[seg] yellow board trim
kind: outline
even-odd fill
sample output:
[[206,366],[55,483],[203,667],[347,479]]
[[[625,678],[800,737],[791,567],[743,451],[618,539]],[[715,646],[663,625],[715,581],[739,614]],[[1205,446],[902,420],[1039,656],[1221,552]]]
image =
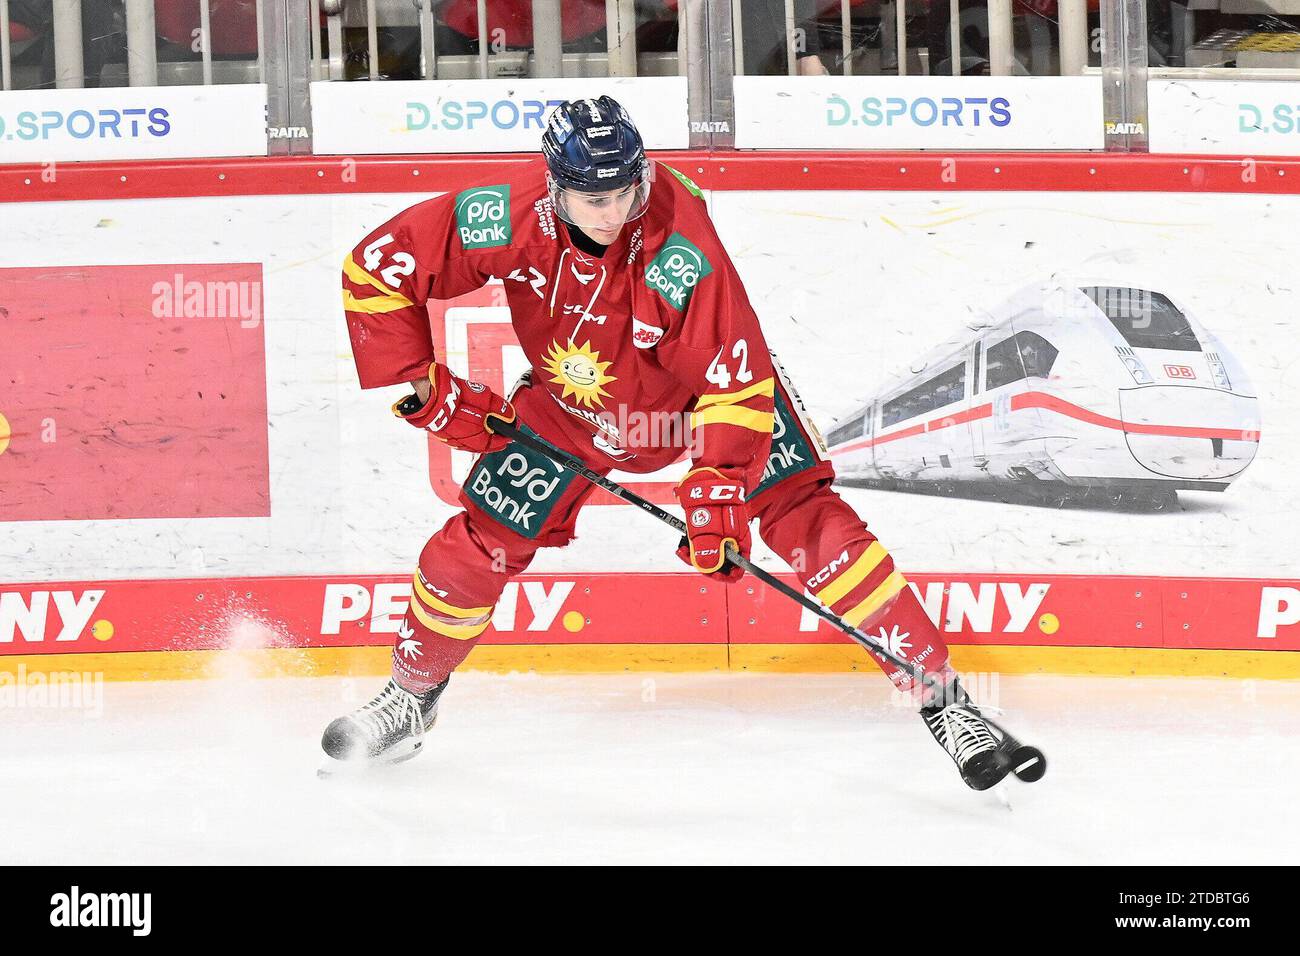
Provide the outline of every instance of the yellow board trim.
[[761,412],[746,408],[727,405],[719,405],[708,408],[701,412],[693,412],[691,416],[691,427],[696,428],[710,424],[729,424],[768,434],[773,431],[774,417],[773,412]]
[[[1300,651],[1264,651],[1163,648],[1065,647],[998,645],[950,645],[951,661],[959,672],[995,672],[1003,674],[1038,674],[1116,676],[1223,677],[1253,679],[1300,679]],[[791,673],[880,672],[879,666],[861,647],[849,644],[792,645],[788,644],[732,644],[730,652],[731,670]]]
[[712,405],[722,405],[735,404],[757,396],[774,397],[774,378],[770,377],[733,393],[718,393],[699,397],[695,406],[696,411]]
[[412,602],[409,607],[417,619],[427,628],[442,636],[458,640],[472,640],[480,636],[487,628],[491,622],[489,618],[478,624],[470,625],[453,625],[442,622],[433,617],[416,602]]
[[421,580],[418,571],[413,576],[414,590],[421,600],[433,609],[457,618],[477,618],[491,613],[493,609],[491,606],[475,608],[463,608],[450,605],[429,591]]
[[463,666],[473,670],[506,673],[513,671],[547,673],[614,673],[631,671],[672,673],[728,670],[728,650],[726,644],[614,644],[592,645],[480,645],[475,647]]
[[359,285],[368,285],[387,295],[396,294],[393,289],[360,267],[350,253],[343,263],[343,270],[346,277],[353,282]]
[[362,300],[356,299],[351,290],[344,290],[343,295],[344,310],[366,314],[385,314],[409,307],[414,304],[405,297],[398,294],[392,294],[385,296],[377,296]]
[[852,626],[856,627],[873,614],[888,600],[900,592],[908,584],[900,571],[894,571],[865,599],[842,616],[844,620]]
[[[478,645],[459,669],[492,672],[582,673],[727,671],[797,673],[841,673],[858,671],[882,676],[879,668],[860,646],[849,644],[632,644]],[[0,674],[17,675],[21,666],[26,674],[75,673],[102,674],[106,681],[127,681],[249,677],[306,677],[385,676],[391,672],[391,646],[380,645],[360,647],[316,648],[274,648],[243,651],[167,651],[0,656]],[[1116,676],[1221,677],[1247,679],[1300,679],[1300,651],[1197,650],[1160,648],[1062,647],[996,645],[961,645],[951,647],[953,666],[961,672]]]
[[[27,675],[59,673],[102,674],[105,681],[129,681],[226,678],[385,676],[391,673],[392,648],[388,644],[358,647],[264,648],[241,651],[206,650],[0,656],[0,674],[18,675],[20,666]],[[725,644],[664,644],[476,645],[459,669],[499,673],[522,672],[554,673],[683,672],[727,671],[729,655]]]
[[858,559],[820,591],[815,594],[825,606],[830,607],[847,595],[878,567],[888,555],[880,541],[875,541],[860,555]]

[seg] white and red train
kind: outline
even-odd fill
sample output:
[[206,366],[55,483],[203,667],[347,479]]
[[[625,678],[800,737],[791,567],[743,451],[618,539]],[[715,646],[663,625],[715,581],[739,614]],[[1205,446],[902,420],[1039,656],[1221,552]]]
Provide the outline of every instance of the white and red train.
[[1224,491],[1253,460],[1259,445],[1259,403],[1243,367],[1218,339],[1167,294],[1125,285],[1047,282],[1024,289],[993,311],[990,322],[961,343],[937,347],[826,434],[841,481],[908,490],[1027,491],[1062,498],[1082,494],[1115,505],[1138,502],[1160,508],[1175,502],[1177,490]]

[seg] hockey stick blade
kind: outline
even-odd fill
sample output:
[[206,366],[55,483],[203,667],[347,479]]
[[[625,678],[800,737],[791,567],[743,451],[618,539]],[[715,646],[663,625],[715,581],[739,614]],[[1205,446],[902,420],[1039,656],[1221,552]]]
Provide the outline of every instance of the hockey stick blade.
[[985,721],[1003,736],[998,746],[999,753],[1016,777],[1023,782],[1030,783],[1036,782],[1044,777],[1047,767],[1047,761],[1045,755],[1039,748],[1024,744],[1007,732],[1005,728],[984,715]]
[[1028,783],[1036,782],[1044,776],[1047,766],[1045,755],[1038,748],[1027,745],[1020,745],[1010,753],[1009,758],[1012,765],[1012,771],[1019,780]]

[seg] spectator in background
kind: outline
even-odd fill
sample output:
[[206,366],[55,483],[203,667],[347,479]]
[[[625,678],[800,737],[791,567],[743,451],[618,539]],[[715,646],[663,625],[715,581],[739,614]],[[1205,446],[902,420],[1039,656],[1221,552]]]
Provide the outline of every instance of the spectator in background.
[[[566,49],[605,49],[606,7],[604,0],[561,0],[561,39]],[[487,4],[487,34],[490,44],[500,43],[506,49],[532,49],[533,43],[532,0],[490,0]],[[477,52],[478,32],[477,0],[447,0],[435,7],[439,20],[465,41],[462,53]]]
[[23,55],[40,36],[40,32],[45,25],[42,18],[31,10],[31,5],[20,0],[13,0],[10,10],[9,38],[11,43],[11,54],[16,58]]
[[[561,45],[565,53],[598,53],[607,50],[607,10],[605,0],[561,0]],[[486,30],[490,49],[532,51],[535,42],[531,0],[488,0]],[[435,0],[434,10],[437,21],[437,48],[440,55],[474,55],[478,53],[478,12],[476,0]],[[637,50],[669,51],[677,48],[677,0],[637,0]]]
[[[53,21],[53,0],[10,0],[10,39],[18,44],[10,51],[14,67],[31,66],[39,68],[37,88],[55,88],[55,55]],[[84,87],[99,87],[104,64],[122,59],[125,54],[125,38],[121,0],[81,0],[83,49]]]
[[[257,0],[210,0],[210,24],[212,36],[209,48],[214,57],[251,58],[258,55],[257,16]],[[155,0],[155,26],[160,38],[194,54],[201,54],[198,39],[201,26],[200,0]]]
[[[990,70],[986,0],[959,0],[959,30],[960,48],[957,54],[960,75],[988,75]],[[932,75],[952,75],[951,44],[951,10],[948,3],[929,1],[926,6],[925,29],[925,45],[929,52],[929,68]]]
[[[742,5],[741,29],[744,73],[748,75],[788,75],[787,37],[784,0],[747,0]],[[820,56],[822,49],[817,17],[819,10],[817,0],[794,0],[795,30],[795,50],[797,74],[803,76],[829,75]]]

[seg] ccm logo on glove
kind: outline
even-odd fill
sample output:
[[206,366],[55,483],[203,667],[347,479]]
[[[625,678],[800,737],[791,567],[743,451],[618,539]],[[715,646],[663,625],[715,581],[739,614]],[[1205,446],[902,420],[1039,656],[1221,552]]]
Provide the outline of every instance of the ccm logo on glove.
[[515,422],[515,410],[511,404],[480,383],[466,381],[455,375],[443,364],[434,364],[429,368],[430,396],[422,406],[416,395],[411,395],[393,406],[394,413],[416,427],[427,429],[453,447],[477,453],[490,452],[506,447],[509,440],[492,432],[491,421],[497,419],[507,422]]
[[712,577],[728,581],[738,580],[744,573],[742,569],[726,561],[726,549],[729,544],[743,556],[748,556],[750,545],[747,508],[744,501],[745,488],[740,482],[716,469],[707,467],[693,470],[680,482],[675,491],[686,512],[687,537],[678,548],[678,555],[695,569]]

